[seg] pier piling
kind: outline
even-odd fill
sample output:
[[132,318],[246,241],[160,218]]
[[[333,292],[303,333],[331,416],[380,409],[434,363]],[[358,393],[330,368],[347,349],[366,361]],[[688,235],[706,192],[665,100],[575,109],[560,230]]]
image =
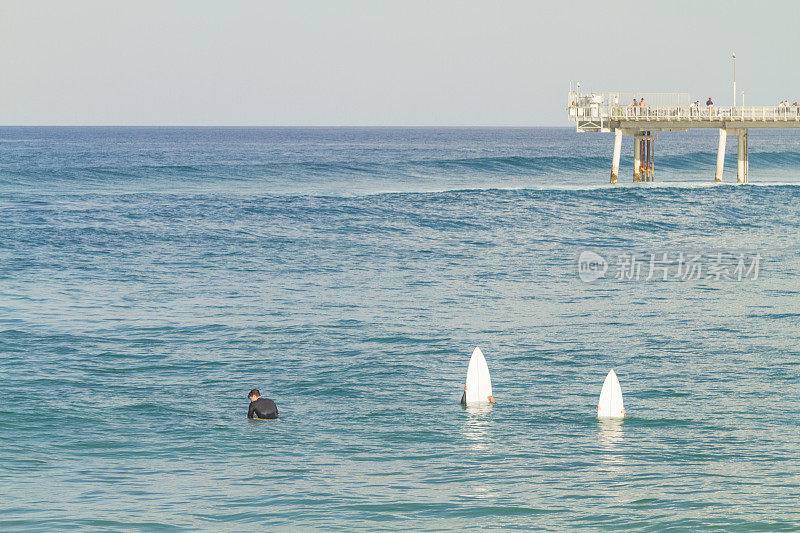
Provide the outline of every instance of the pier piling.
[[650,131],[647,131],[644,143],[646,155],[645,160],[645,181],[649,182],[654,181],[653,169],[654,157],[655,138]]
[[641,165],[642,155],[642,136],[640,132],[637,132],[634,136],[634,165],[633,182],[641,182],[641,171],[642,163]]
[[749,160],[748,153],[748,139],[749,133],[747,129],[742,128],[737,131],[738,145],[737,170],[737,183],[748,183]]
[[727,132],[726,128],[719,128],[719,138],[717,158],[715,177],[715,182],[722,182],[725,155]]
[[617,129],[615,132],[614,147],[612,163],[612,168],[610,182],[612,184],[618,183],[619,167],[620,162],[621,152],[622,137],[623,133],[621,129]]

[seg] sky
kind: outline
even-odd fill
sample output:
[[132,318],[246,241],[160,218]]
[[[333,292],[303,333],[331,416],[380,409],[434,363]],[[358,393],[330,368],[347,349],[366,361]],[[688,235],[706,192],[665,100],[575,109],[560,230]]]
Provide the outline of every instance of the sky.
[[570,80],[597,91],[689,92],[694,100],[712,97],[719,106],[731,104],[732,52],[736,53],[737,86],[748,105],[774,105],[779,99],[800,100],[799,35],[794,29],[799,14],[793,2],[639,1],[635,2],[418,0],[358,0],[96,1],[0,0],[0,125],[391,126],[569,126],[564,112]]

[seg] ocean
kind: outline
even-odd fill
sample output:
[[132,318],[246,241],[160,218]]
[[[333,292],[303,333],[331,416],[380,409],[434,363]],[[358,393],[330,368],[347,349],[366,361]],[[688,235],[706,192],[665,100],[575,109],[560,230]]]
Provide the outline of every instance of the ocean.
[[[265,530],[677,530],[800,531],[800,136],[794,131],[751,131],[750,185],[735,185],[735,142],[728,142],[726,184],[713,185],[716,132],[661,134],[655,149],[655,184],[631,184],[632,141],[625,139],[619,186],[608,185],[613,137],[565,129],[231,128],[2,128],[0,142],[0,530],[246,531]],[[459,404],[470,354],[479,345],[487,358],[497,402],[493,407],[465,409]],[[597,421],[596,404],[604,378],[612,367],[620,378],[627,414],[624,420]],[[247,420],[247,392],[254,387],[277,402],[279,421]]]

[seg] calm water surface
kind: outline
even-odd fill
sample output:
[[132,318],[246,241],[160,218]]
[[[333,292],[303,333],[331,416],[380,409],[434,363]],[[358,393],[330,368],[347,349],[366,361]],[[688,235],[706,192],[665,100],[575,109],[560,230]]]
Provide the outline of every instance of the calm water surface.
[[[712,530],[800,530],[800,137],[790,132],[751,133],[751,186],[712,185],[716,138],[710,133],[663,135],[656,150],[656,185],[631,185],[630,158],[623,158],[623,186],[607,187],[612,137],[557,129],[53,129],[1,128],[0,147],[0,530],[165,530],[387,529]],[[619,256],[657,253],[760,255],[758,279],[616,279]],[[492,408],[463,410],[459,404],[469,353],[479,344],[487,357],[498,403]],[[629,416],[623,421],[598,422],[593,413],[605,374],[613,367],[620,378]],[[255,386],[277,402],[283,418],[273,423],[246,420],[247,392]],[[607,275],[588,284],[578,277],[577,257],[590,249],[609,263]],[[732,145],[726,180],[735,182]]]

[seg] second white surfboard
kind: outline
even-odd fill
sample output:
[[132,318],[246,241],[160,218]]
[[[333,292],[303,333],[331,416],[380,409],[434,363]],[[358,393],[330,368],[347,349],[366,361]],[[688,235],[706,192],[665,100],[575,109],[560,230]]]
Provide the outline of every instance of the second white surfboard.
[[603,384],[597,408],[597,416],[600,418],[624,418],[625,412],[620,383],[613,369],[607,375]]
[[464,395],[466,405],[472,405],[492,402],[489,398],[493,396],[491,380],[487,364],[483,354],[479,347],[475,347],[469,362]]

